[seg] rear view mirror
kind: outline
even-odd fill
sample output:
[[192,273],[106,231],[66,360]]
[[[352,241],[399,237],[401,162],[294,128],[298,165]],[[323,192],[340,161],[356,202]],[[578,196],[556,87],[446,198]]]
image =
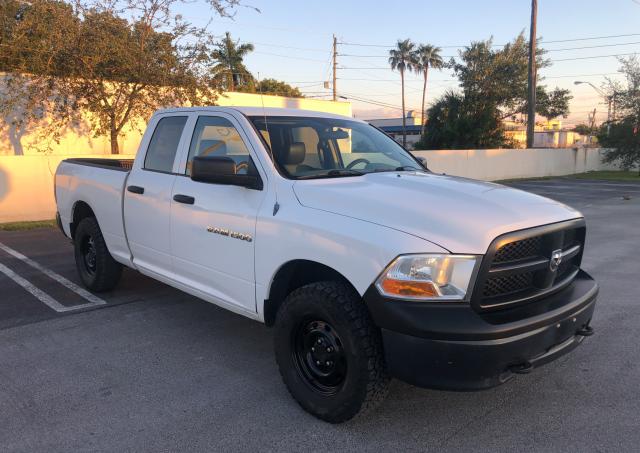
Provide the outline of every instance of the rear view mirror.
[[421,164],[424,169],[428,169],[427,165],[427,161],[426,158],[422,157],[414,156],[417,161]]
[[348,132],[343,129],[338,128],[335,130],[329,130],[325,133],[323,134],[323,138],[330,140],[332,139],[335,140],[348,139],[350,136]]
[[235,161],[229,157],[217,156],[196,156],[193,161],[191,171],[191,180],[200,182],[227,185],[232,185],[244,187],[255,190],[262,190],[263,186],[262,181],[260,177],[255,170],[254,163],[250,161],[248,174],[237,174],[237,167]]

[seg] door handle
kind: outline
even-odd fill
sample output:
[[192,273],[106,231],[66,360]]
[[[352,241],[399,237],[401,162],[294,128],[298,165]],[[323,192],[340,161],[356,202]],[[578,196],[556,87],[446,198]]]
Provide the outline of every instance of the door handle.
[[173,196],[173,200],[180,203],[187,204],[194,204],[195,200],[195,198],[191,196],[179,194],[177,194]]
[[139,186],[131,185],[127,187],[127,190],[132,193],[139,194],[144,194],[144,188]]

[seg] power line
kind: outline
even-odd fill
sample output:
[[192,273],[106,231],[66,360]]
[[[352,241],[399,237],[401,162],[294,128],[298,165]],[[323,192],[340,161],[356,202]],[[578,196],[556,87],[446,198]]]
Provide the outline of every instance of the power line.
[[[640,36],[640,33],[631,33],[627,34],[584,37],[580,38],[576,38],[553,40],[547,40],[541,39],[540,42],[549,44],[550,43],[575,42],[592,40],[605,39],[624,37]],[[340,42],[339,44],[350,46],[364,47],[393,48],[395,44],[388,45],[364,43],[346,42]],[[461,48],[469,46],[468,44],[464,45],[443,45],[437,46],[442,49],[449,48]],[[507,44],[491,44],[495,47],[502,47]]]
[[[547,52],[566,51],[580,50],[597,48],[612,47],[640,44],[640,41],[633,41],[635,42],[630,42],[613,44],[609,44],[589,46],[572,47],[568,48],[550,49],[543,49]],[[388,58],[388,55],[370,55],[348,54],[339,54],[339,56],[349,57],[366,58]],[[442,58],[456,58],[456,55],[443,55]]]
[[307,51],[312,52],[325,53],[327,49],[313,48],[300,47],[285,45],[273,44],[256,42],[252,41],[245,41],[241,40],[240,42],[246,44],[252,44],[258,46],[272,47],[288,49],[297,50]]
[[[365,98],[360,96],[345,92],[340,92],[344,97],[360,102],[376,105],[378,106],[402,110],[402,107],[392,104],[370,99]],[[421,110],[415,107],[409,107],[404,110]]]
[[561,51],[567,51],[587,49],[597,48],[610,47],[614,47],[628,45],[640,44],[640,41],[633,42],[620,43],[612,44],[608,44],[588,46],[572,47],[568,48],[550,49],[543,49],[548,52]]
[[609,57],[619,57],[626,56],[637,55],[637,51],[633,53],[614,54],[606,55],[590,56],[582,57],[578,57],[562,59],[557,59],[551,60],[549,61],[555,62],[570,61],[588,59],[606,58]]
[[604,36],[597,36],[578,38],[567,39],[557,40],[541,40],[541,42],[551,43],[568,42],[584,41],[589,40],[606,39],[623,37],[640,36],[640,33],[631,33],[629,34],[610,35]]
[[296,56],[277,54],[268,52],[256,51],[255,50],[254,54],[259,54],[272,56],[291,59],[308,61],[312,61],[316,62],[325,63],[325,60],[316,59],[312,58],[308,58]]
[[[618,57],[636,55],[639,53],[637,52],[633,52],[631,53],[613,54],[581,57],[577,57],[561,59],[550,59],[549,62],[555,62],[570,61],[588,59],[593,59],[613,57]],[[344,70],[374,70],[372,69],[381,70],[388,70],[391,68],[385,67],[376,66],[366,67],[343,67],[338,68]]]

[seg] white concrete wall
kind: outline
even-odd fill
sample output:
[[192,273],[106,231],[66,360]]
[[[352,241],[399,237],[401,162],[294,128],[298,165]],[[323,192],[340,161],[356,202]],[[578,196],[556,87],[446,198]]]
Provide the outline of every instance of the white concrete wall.
[[[57,166],[64,159],[71,157],[93,157],[110,158],[110,155],[99,156],[93,155],[59,155],[45,156],[41,155],[13,156],[0,156],[0,222],[54,219],[56,210],[54,195],[54,177]],[[129,159],[135,157],[132,155],[118,155],[113,158]]]
[[[601,151],[597,149],[530,149],[526,150],[498,149],[494,150],[462,150],[416,151],[415,155],[426,158],[430,169],[437,172],[485,180],[495,180],[572,174],[593,170],[615,169],[617,168],[601,164]],[[0,156],[0,222],[50,219],[54,217],[56,210],[53,190],[55,170],[60,161],[68,157],[96,157],[73,155],[30,155],[25,156]],[[133,155],[118,155],[113,158],[133,158]]]
[[[85,114],[79,124],[61,130],[60,142],[42,143],[41,130],[41,124],[19,125],[23,115],[18,111],[12,114],[0,119],[0,156],[29,155],[37,155],[44,154],[65,156],[90,154],[99,156],[110,155],[110,142],[107,136],[94,137],[90,129],[91,115]],[[275,107],[300,109],[332,113],[352,117],[352,107],[350,102],[338,102],[307,98],[293,98],[278,96],[233,92],[219,94],[215,105],[226,106]],[[130,154],[136,152],[147,122],[141,118],[126,126],[120,136],[118,142],[122,154]]]
[[603,150],[598,148],[567,148],[561,149],[547,148],[537,149],[504,149],[412,151],[417,156],[426,158],[429,169],[435,172],[467,177],[474,179],[493,181],[497,180],[566,175],[597,170],[615,170],[620,169],[614,165],[606,165],[601,162]]

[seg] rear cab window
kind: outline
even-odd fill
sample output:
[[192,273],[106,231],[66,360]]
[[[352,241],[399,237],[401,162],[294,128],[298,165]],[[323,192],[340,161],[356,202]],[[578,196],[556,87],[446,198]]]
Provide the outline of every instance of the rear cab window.
[[159,120],[153,134],[148,147],[144,162],[144,169],[147,170],[166,173],[172,173],[175,159],[179,143],[187,120],[187,116],[167,116]]

